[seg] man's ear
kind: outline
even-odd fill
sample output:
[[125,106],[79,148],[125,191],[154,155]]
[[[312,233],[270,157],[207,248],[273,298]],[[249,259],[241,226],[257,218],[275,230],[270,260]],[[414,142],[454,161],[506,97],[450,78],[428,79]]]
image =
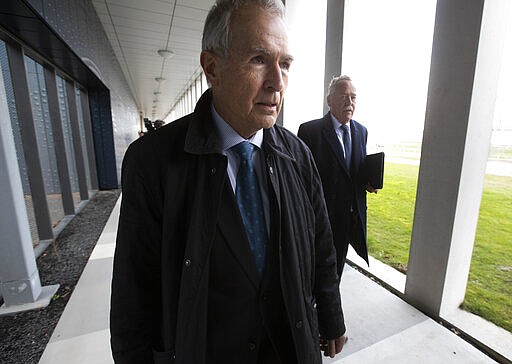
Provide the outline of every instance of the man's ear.
[[328,95],[326,99],[326,102],[329,108],[331,107],[331,95]]
[[211,85],[215,85],[217,81],[217,73],[218,59],[217,55],[210,51],[202,51],[200,55],[200,63],[207,80]]

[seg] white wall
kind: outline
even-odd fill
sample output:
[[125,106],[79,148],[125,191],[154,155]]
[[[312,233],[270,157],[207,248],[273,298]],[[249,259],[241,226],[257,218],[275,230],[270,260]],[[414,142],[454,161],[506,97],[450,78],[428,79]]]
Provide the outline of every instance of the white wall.
[[294,60],[289,77],[289,84],[284,103],[283,123],[286,128],[296,133],[300,124],[309,120],[323,117],[323,86],[324,78],[326,11],[327,0],[286,0],[286,17],[289,34],[289,43]]
[[357,89],[358,102],[354,118],[368,127],[369,133],[368,147],[371,149],[377,143],[384,146],[401,141],[421,141],[425,114],[426,100],[431,54],[432,40],[436,0],[413,1],[401,0],[378,1],[372,0],[346,0],[342,69],[342,73],[351,76]]
[[[419,3],[406,0],[377,1],[373,0],[346,0],[343,46],[343,60],[341,73],[350,75],[354,81],[358,94],[358,103],[354,117],[368,127],[370,132],[369,149],[376,145],[385,145],[402,140],[407,141],[413,139],[421,142],[423,127],[436,0],[423,1]],[[296,57],[291,71],[284,109],[284,126],[295,133],[300,123],[323,116],[323,108],[325,53],[325,34],[327,1],[288,0],[286,4],[286,15],[292,53]],[[400,130],[398,134],[390,134],[390,130]]]

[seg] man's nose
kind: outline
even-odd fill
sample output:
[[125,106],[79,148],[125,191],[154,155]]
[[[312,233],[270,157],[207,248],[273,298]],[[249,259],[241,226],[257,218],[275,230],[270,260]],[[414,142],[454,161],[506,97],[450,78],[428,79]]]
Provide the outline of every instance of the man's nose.
[[266,83],[265,87],[270,88],[274,91],[279,92],[283,91],[286,87],[286,84],[284,72],[280,66],[280,65],[277,64],[272,66],[268,71]]

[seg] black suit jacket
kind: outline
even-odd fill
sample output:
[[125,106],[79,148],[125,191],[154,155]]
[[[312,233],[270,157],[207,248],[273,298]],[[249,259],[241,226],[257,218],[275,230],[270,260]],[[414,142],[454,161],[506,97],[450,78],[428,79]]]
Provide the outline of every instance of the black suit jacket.
[[[307,122],[301,125],[297,135],[306,143],[312,152],[321,177],[327,207],[337,253],[338,261],[344,263],[349,242],[358,254],[368,262],[368,257],[366,243],[366,183],[362,170],[363,163],[366,156],[367,128],[354,120],[350,121],[352,145],[352,159],[350,172],[346,166],[343,151],[332,124],[330,111],[323,118]],[[338,271],[340,274],[343,267],[339,265]]]
[[[270,240],[267,249],[267,256],[264,274],[261,280],[257,272],[255,261],[248,242],[231,186],[226,182],[222,194],[217,229],[211,249],[209,265],[208,312],[206,362],[211,364],[220,363],[224,364],[257,363],[261,345],[265,343],[273,343],[281,358],[295,357],[295,350],[283,300],[279,278],[278,242],[275,231],[271,232]],[[271,348],[271,344],[267,344],[266,350],[269,363],[276,363],[276,356]],[[276,211],[276,200],[270,196],[270,211],[273,216]]]

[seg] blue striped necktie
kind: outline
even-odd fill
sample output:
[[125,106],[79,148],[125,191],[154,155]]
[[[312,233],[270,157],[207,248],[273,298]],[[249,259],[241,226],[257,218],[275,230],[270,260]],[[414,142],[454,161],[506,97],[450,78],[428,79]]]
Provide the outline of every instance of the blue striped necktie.
[[266,230],[266,223],[264,215],[261,193],[252,161],[252,155],[254,150],[254,146],[246,140],[232,147],[233,151],[239,155],[240,159],[240,163],[236,181],[236,198],[250,245],[250,247],[254,255],[257,269],[260,277],[261,278],[265,264],[266,248],[268,237]]

